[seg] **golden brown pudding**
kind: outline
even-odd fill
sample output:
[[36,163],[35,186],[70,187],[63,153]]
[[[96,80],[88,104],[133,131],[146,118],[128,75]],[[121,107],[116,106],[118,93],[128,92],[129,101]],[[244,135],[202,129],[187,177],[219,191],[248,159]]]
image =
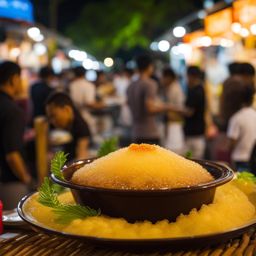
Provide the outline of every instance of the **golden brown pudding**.
[[118,189],[149,190],[147,189],[169,189],[193,186],[209,182],[213,180],[213,178],[209,172],[200,165],[159,146],[146,144],[132,144],[128,147],[120,149],[103,157],[97,159],[91,163],[86,165],[75,172],[72,178],[72,182],[80,185],[105,188]]

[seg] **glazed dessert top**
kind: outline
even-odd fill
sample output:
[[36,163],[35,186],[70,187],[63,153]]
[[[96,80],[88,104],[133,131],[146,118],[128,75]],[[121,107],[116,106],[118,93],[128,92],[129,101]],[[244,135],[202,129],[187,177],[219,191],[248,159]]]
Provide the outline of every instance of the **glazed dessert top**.
[[143,144],[131,144],[128,148],[129,151],[140,152],[146,152],[155,151],[157,149],[156,146],[157,145]]
[[148,190],[149,189],[165,189],[178,188],[198,185],[204,183],[206,183],[214,179],[209,172],[200,165],[194,162],[176,154],[173,152],[156,145],[142,144],[131,144],[129,147],[123,148],[98,159],[89,164],[87,164],[74,173],[71,181],[80,185],[105,188],[120,189]]

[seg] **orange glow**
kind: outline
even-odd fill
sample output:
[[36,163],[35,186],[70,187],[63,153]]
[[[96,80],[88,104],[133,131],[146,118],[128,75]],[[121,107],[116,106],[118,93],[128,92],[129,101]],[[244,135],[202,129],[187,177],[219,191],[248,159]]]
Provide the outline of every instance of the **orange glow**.
[[232,8],[229,8],[222,10],[213,14],[209,15],[205,18],[205,31],[206,35],[213,37],[216,36],[220,36],[224,34],[229,31],[232,23]]
[[139,152],[148,152],[156,150],[156,149],[155,145],[145,144],[132,144],[129,146],[129,150]]
[[200,38],[206,35],[204,31],[202,30],[197,30],[197,31],[190,33],[186,34],[183,39],[183,42],[186,43],[191,43],[198,39],[199,38]]
[[241,23],[242,26],[248,27],[253,24],[256,23],[256,0],[238,0],[233,3],[233,8],[234,10],[233,14],[234,18],[234,21]]

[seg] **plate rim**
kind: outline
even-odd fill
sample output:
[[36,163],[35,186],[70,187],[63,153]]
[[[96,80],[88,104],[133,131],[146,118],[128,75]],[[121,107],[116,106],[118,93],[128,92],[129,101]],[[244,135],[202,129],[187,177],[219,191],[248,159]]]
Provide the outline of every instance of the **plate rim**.
[[[18,211],[17,207],[11,210],[3,210],[2,215],[2,221],[4,226],[22,226],[27,224],[20,216],[18,213]],[[11,221],[5,220],[5,216],[10,215],[8,214],[13,214],[14,212],[15,211],[17,212],[15,213],[19,216],[20,220],[16,221]]]
[[[138,244],[151,243],[179,243],[183,241],[187,241],[200,240],[214,238],[217,236],[227,236],[237,232],[240,233],[244,232],[255,226],[256,228],[256,219],[251,221],[244,225],[229,230],[224,232],[213,233],[201,235],[185,236],[181,237],[167,238],[152,238],[134,239],[136,238],[130,239],[125,239],[121,238],[121,239],[102,237],[90,236],[86,236],[68,233],[56,230],[51,228],[45,227],[35,223],[28,218],[26,216],[23,210],[24,205],[27,200],[38,192],[33,192],[24,196],[19,202],[17,208],[17,212],[21,219],[30,225],[45,232],[51,233],[71,238],[82,239],[89,241],[92,241],[106,243],[112,242],[117,243],[134,243]],[[234,234],[234,236],[229,238],[230,239],[237,237],[238,235]]]

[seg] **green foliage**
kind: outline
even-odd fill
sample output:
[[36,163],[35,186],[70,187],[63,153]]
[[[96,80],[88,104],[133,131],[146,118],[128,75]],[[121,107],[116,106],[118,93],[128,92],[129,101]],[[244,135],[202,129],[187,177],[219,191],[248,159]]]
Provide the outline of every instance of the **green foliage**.
[[117,150],[118,148],[118,138],[116,137],[111,137],[113,138],[106,139],[101,145],[98,151],[97,156],[100,157],[104,156],[108,154]]
[[256,177],[252,173],[244,171],[245,172],[241,172],[237,173],[237,179],[242,180],[247,182],[251,182],[256,183]]
[[[43,205],[48,207],[53,208],[53,211],[57,217],[56,221],[63,224],[69,223],[71,221],[78,218],[83,218],[92,216],[96,216],[100,214],[100,210],[94,210],[89,207],[76,204],[65,204],[61,203],[58,199],[58,194],[64,190],[65,188],[57,184],[54,184],[47,176],[39,189],[39,193],[38,202]],[[67,154],[63,154],[65,153],[61,151],[56,153],[51,162],[51,171],[56,177],[60,179],[64,179],[63,175],[61,171],[64,165],[67,160]]]
[[60,194],[64,192],[70,190],[58,184],[53,183],[53,190],[56,192],[54,193]]
[[54,189],[54,185],[51,180],[47,177],[44,180],[44,181],[39,190],[39,193],[38,202],[43,205],[52,208],[54,213],[57,215],[56,220],[58,223],[65,224],[71,222],[72,220],[80,218],[80,219],[93,216],[97,216],[100,214],[100,210],[95,210],[90,208],[90,207],[78,205],[79,204],[65,204],[61,203],[58,199],[58,195]]
[[193,155],[192,151],[188,151],[185,153],[185,157],[189,159],[190,159],[194,156]]
[[86,4],[78,17],[66,30],[66,35],[72,38],[75,44],[83,48],[94,55],[99,59],[107,56],[116,54],[119,50],[128,51],[135,47],[148,48],[150,42],[168,30],[179,18],[192,12],[195,8],[190,1],[149,0],[145,1],[132,0],[126,1],[112,0],[106,1],[92,1]]
[[61,170],[66,162],[67,160],[67,155],[69,155],[61,151],[60,151],[56,153],[51,161],[51,171],[54,175],[56,177],[60,179],[64,179],[63,175],[61,171]]
[[59,200],[58,199],[56,191],[54,189],[52,181],[47,177],[46,178],[45,176],[44,181],[39,189],[39,195],[38,202],[43,205],[49,207],[54,208],[59,206],[60,204]]
[[85,206],[78,205],[65,204],[61,204],[60,206],[53,209],[53,212],[58,216],[56,219],[57,222],[62,224],[66,224],[70,222],[75,219],[82,219],[87,217],[91,217],[100,215],[100,210],[98,210],[98,211]]

